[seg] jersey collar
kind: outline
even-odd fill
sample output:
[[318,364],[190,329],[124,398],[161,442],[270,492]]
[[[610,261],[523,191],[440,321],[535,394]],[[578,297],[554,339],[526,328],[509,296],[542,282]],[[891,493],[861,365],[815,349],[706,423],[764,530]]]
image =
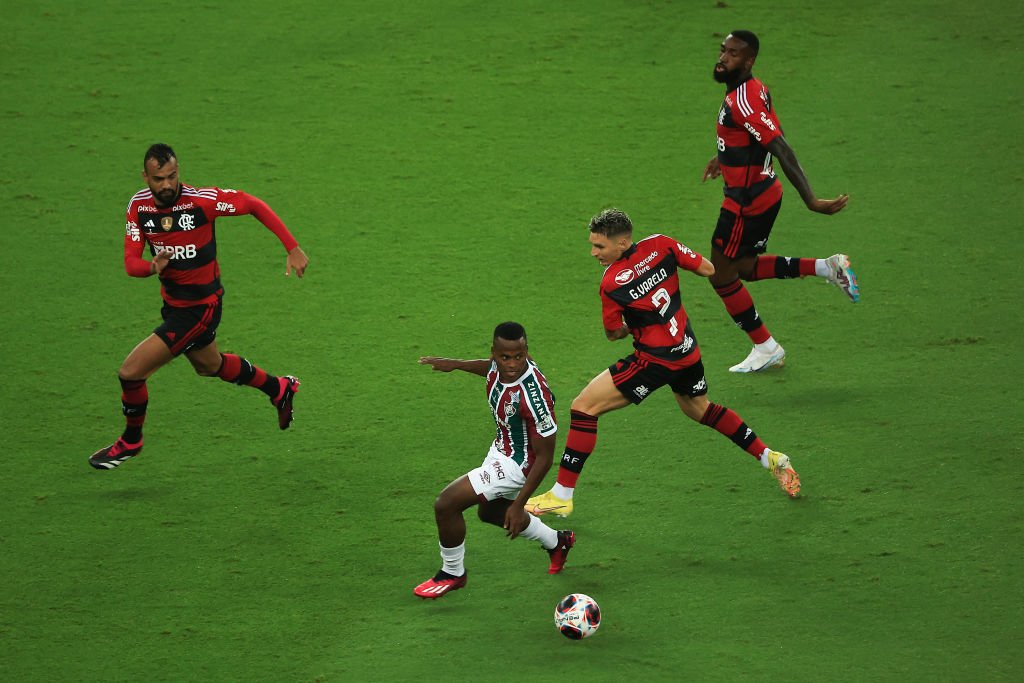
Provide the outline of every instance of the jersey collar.
[[752,73],[745,78],[741,80],[727,88],[727,94],[732,92],[745,83],[750,80],[754,78]]

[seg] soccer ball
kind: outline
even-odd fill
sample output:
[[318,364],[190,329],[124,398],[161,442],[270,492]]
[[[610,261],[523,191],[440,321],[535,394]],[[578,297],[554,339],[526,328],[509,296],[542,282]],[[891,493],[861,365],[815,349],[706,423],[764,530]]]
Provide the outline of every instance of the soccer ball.
[[554,613],[554,622],[559,631],[568,638],[576,640],[586,638],[594,634],[600,625],[601,619],[600,607],[594,599],[584,594],[575,593],[566,596],[557,603]]

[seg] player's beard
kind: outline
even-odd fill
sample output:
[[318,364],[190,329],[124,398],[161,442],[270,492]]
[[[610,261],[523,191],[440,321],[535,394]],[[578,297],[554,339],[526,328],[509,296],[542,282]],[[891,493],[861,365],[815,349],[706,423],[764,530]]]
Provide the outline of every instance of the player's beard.
[[740,67],[729,71],[723,68],[720,72],[717,67],[713,71],[713,77],[716,82],[727,84],[735,83],[739,78],[741,70]]
[[155,203],[162,208],[166,208],[172,206],[175,202],[180,192],[180,185],[173,190],[168,189],[155,194],[154,197]]

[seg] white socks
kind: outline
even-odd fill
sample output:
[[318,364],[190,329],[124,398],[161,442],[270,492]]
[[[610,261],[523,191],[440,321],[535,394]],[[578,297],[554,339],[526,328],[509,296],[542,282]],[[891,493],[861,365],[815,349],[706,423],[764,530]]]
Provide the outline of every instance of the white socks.
[[828,265],[826,259],[815,259],[815,276],[826,278],[832,274],[831,268]]
[[546,525],[536,516],[529,514],[530,522],[526,529],[520,535],[521,537],[533,540],[538,540],[544,548],[549,550],[555,548],[558,544],[557,531]]
[[461,576],[465,574],[464,562],[465,552],[465,542],[453,548],[447,548],[439,544],[443,566],[442,567],[443,571],[453,576]]
[[554,494],[553,495],[562,500],[570,500],[573,498],[574,488],[566,487],[556,482],[550,491]]
[[774,353],[779,347],[779,345],[775,339],[771,335],[767,340],[754,346],[759,350],[768,353]]
[[768,455],[771,449],[765,448],[761,455],[759,459],[762,465],[765,469],[769,469],[770,465],[768,459]]

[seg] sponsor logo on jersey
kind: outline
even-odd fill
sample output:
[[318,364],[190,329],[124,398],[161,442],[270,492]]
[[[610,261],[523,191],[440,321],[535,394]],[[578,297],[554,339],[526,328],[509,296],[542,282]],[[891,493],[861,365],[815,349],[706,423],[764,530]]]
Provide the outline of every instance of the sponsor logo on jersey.
[[145,223],[144,227],[149,228],[155,228],[155,224],[153,220],[154,219],[150,219]]
[[137,242],[141,239],[139,230],[137,224],[133,221],[129,221],[126,225],[126,236],[132,240]]
[[718,125],[724,125],[725,118],[727,114],[727,109],[723,103],[723,105],[720,110],[718,118]]
[[759,143],[762,139],[760,133],[748,122],[744,120],[744,126],[748,131]]
[[[632,267],[638,276],[650,270],[649,264],[659,256],[659,251],[654,251]],[[624,282],[619,284],[626,284]]]
[[682,244],[677,242],[677,247],[682,254],[690,256],[690,257],[695,258],[696,254],[689,248]]
[[166,245],[154,242],[153,246],[157,254],[162,250],[166,250],[171,252],[170,259],[180,259],[195,258],[197,255],[197,249],[195,244],[179,245]]
[[176,205],[171,209],[175,212],[193,208],[194,204],[191,202]]
[[173,227],[174,221],[172,216],[163,216],[160,220],[160,224],[161,228],[165,231],[170,231]]
[[761,112],[760,115],[761,120],[770,130],[775,131],[776,129],[774,123],[770,120],[765,112]]
[[235,213],[236,210],[233,204],[225,202],[217,202],[216,209],[218,212]]
[[634,278],[634,273],[632,269],[624,269],[615,275],[615,282],[619,285],[624,285],[629,283]]
[[684,333],[684,338],[682,343],[672,348],[670,352],[680,352],[685,353],[689,352],[693,345],[694,341],[692,337]]
[[543,395],[542,385],[534,377],[523,385],[528,394],[529,402],[537,416],[537,429],[541,432],[548,431],[554,427],[554,423]]

